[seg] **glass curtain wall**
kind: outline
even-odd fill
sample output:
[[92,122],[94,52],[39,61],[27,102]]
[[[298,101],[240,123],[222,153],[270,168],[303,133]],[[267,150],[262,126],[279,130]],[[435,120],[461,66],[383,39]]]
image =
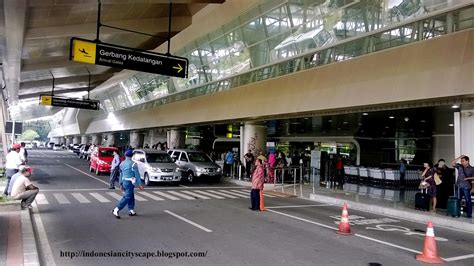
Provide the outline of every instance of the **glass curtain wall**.
[[[462,0],[439,0],[433,1],[409,0],[303,0],[262,0],[259,5],[213,32],[204,35],[180,50],[175,54],[189,59],[189,74],[187,79],[182,79],[147,73],[139,73],[104,93],[100,98],[106,111],[115,111],[161,98],[174,93],[184,91],[265,65],[272,64],[296,56],[307,51],[335,44],[346,39],[350,38],[441,9],[462,2]],[[334,62],[348,59],[364,53],[366,38],[362,38],[360,42],[352,42],[354,45],[344,45],[343,50],[337,49]],[[382,34],[376,45],[382,46],[387,42],[403,42],[403,38],[413,35],[415,31],[410,28],[400,30],[395,30]],[[297,66],[287,65],[285,71],[293,71]],[[216,92],[207,88],[206,93]],[[261,75],[271,75],[271,73],[257,73]],[[216,91],[223,85],[214,86]],[[310,58],[316,61],[323,58]]]

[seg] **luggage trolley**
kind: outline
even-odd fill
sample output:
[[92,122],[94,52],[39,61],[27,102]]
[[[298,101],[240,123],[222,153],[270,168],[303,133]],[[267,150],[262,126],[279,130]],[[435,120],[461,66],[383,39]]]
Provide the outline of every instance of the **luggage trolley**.
[[358,179],[358,167],[352,166],[344,166],[344,168],[345,174],[347,178],[346,181],[353,184],[357,183]]
[[399,185],[400,183],[400,171],[398,170],[394,170],[386,169],[385,172],[385,184],[386,186],[395,187]]
[[366,184],[368,182],[369,176],[368,169],[364,167],[359,167],[358,170],[359,176],[358,178],[359,184]]
[[371,168],[368,170],[369,174],[369,183],[374,186],[382,186],[384,182],[384,171],[383,169],[379,169]]

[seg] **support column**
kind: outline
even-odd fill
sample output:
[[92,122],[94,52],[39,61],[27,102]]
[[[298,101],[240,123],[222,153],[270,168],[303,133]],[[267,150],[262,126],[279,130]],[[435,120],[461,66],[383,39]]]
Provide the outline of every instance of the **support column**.
[[92,135],[92,144],[97,145],[101,145],[102,139],[102,138],[101,134],[96,134]]
[[139,133],[138,131],[134,131],[130,132],[130,146],[133,148],[138,148],[143,146],[143,139],[144,135]]
[[169,149],[178,148],[185,148],[186,134],[186,132],[184,128],[175,128],[167,131],[167,141],[168,147]]
[[[456,157],[462,154],[468,156],[473,159],[474,155],[474,141],[473,137],[474,127],[474,110],[463,110],[460,112],[455,112],[454,126],[455,128],[455,150],[456,152],[455,157]],[[471,158],[471,166],[473,160]]]
[[85,145],[89,144],[89,136],[87,135],[82,135],[81,138],[81,143],[83,144],[87,144]]
[[73,139],[73,144],[81,144],[82,142],[81,141],[81,137],[79,136],[74,136]]
[[72,144],[73,138],[71,137],[65,137],[65,142],[66,146],[70,146],[68,145]]
[[67,140],[66,137],[61,137],[60,140],[60,144],[62,145],[66,145]]
[[113,133],[108,133],[107,136],[106,146],[115,146],[115,134]]
[[266,155],[267,130],[265,123],[252,122],[246,122],[243,127],[243,131],[241,128],[241,161],[245,161],[243,157],[249,150],[257,158],[259,154],[261,152]]

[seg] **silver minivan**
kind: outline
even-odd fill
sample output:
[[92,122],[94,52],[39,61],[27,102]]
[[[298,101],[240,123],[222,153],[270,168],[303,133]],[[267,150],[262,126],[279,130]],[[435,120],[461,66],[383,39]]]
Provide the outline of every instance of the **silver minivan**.
[[222,175],[222,168],[212,161],[204,152],[186,149],[176,149],[168,151],[168,152],[176,163],[183,173],[185,180],[192,183],[195,177],[207,176],[211,177],[215,179],[215,181],[219,181]]
[[152,182],[181,182],[181,172],[177,165],[174,162],[174,161],[166,152],[157,150],[140,149],[138,150],[134,150],[134,153],[132,159],[137,165],[141,178],[147,186]]

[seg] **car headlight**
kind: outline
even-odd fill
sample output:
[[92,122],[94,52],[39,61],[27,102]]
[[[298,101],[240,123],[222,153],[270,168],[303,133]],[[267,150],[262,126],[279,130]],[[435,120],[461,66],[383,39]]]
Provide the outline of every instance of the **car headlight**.
[[182,170],[180,168],[176,168],[175,171],[177,173],[178,173]]
[[196,171],[199,172],[204,172],[204,168],[198,167],[196,167]]
[[161,170],[159,168],[153,167],[151,168],[153,172],[161,172]]
[[221,167],[217,168],[216,172],[217,170],[217,173],[219,173],[223,170],[220,168]]

